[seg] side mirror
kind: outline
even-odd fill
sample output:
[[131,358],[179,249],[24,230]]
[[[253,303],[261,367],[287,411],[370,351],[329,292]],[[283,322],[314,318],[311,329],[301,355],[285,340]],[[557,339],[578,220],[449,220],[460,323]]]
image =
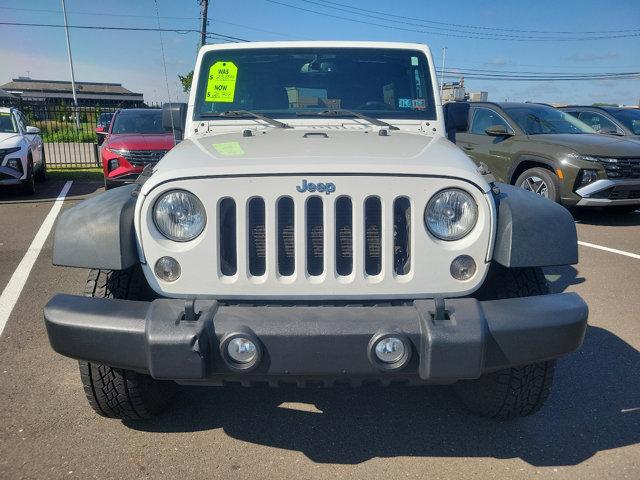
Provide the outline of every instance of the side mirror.
[[470,106],[468,102],[448,102],[443,107],[443,111],[447,136],[448,139],[454,143],[456,142],[456,132],[466,132],[468,129],[468,119]]
[[32,126],[27,126],[26,129],[26,133],[29,134],[38,134],[40,133],[40,129],[36,127]]
[[494,125],[484,130],[487,135],[497,137],[511,136],[515,135],[512,132],[508,131],[506,127],[503,125]]
[[165,131],[172,131],[177,142],[181,141],[184,137],[185,126],[186,122],[187,107],[187,103],[164,103],[162,109],[162,123]]
[[600,129],[597,133],[609,135],[621,136],[625,135],[623,133],[616,129],[612,128],[608,129]]
[[95,133],[100,134],[106,134],[106,128],[102,126],[99,126],[95,128]]

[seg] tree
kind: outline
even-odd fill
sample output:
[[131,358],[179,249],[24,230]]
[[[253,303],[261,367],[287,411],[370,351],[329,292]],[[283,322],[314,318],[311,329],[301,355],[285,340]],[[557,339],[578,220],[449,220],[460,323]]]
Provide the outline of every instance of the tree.
[[178,76],[183,88],[184,93],[189,93],[191,87],[194,71],[193,73],[193,70],[184,75],[178,75]]

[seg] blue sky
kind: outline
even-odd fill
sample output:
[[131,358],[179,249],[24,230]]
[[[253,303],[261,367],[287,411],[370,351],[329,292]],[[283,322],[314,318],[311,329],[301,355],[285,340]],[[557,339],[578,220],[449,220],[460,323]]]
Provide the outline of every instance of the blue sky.
[[[254,40],[322,39],[426,42],[431,47],[439,68],[442,48],[447,46],[447,67],[503,71],[588,73],[640,71],[640,36],[590,41],[520,41],[459,38],[445,35],[460,33],[458,27],[440,25],[441,30],[429,29],[431,33],[407,31],[353,22],[294,9],[262,0],[210,0],[209,31]],[[333,4],[386,12],[393,15],[453,24],[516,30],[522,35],[528,30],[588,32],[603,31],[640,30],[640,7],[637,0],[604,2],[591,0],[547,1],[443,1],[409,0],[391,2],[382,0],[335,0]],[[73,29],[71,39],[77,80],[117,82],[132,90],[143,92],[147,101],[183,98],[176,76],[192,69],[199,41],[199,34],[163,33],[169,84],[167,93],[158,32],[125,32]],[[0,31],[0,84],[28,72],[32,78],[66,80],[70,78],[63,29],[11,26],[2,25]],[[636,105],[640,100],[640,79],[551,82],[522,82],[467,79],[468,90],[487,90],[492,100],[592,103],[598,101]],[[157,27],[154,0],[106,0],[100,1],[66,0],[69,24],[148,27]],[[7,22],[62,23],[60,0],[0,0],[0,19]],[[158,0],[161,27],[199,29],[199,7],[197,0]],[[357,18],[372,23],[393,24],[318,5],[323,0],[278,0],[284,3],[341,17]],[[386,17],[401,22],[392,25],[402,28],[422,30],[397,17]],[[509,31],[475,29],[471,31],[497,33],[510,37]]]

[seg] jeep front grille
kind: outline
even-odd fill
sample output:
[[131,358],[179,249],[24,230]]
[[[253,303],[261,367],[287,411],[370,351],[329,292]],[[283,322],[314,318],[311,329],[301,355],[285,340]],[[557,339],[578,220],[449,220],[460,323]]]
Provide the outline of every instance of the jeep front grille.
[[[291,197],[280,198],[275,205],[277,220],[276,238],[266,238],[265,199],[258,197],[251,198],[247,204],[246,227],[238,216],[235,200],[224,198],[219,204],[219,259],[221,273],[225,276],[236,276],[238,261],[238,239],[246,238],[249,276],[263,276],[266,271],[267,243],[273,241],[276,245],[278,273],[281,277],[294,274],[296,257],[295,240],[296,231],[302,230],[304,237],[305,273],[310,276],[321,276],[325,271],[325,218],[335,225],[335,244],[332,249],[335,253],[334,265],[336,275],[347,276],[353,272],[353,206],[351,197],[341,196],[333,205],[333,211],[325,213],[325,208],[331,208],[331,204],[326,206],[322,196],[310,196],[304,203],[305,219],[304,226],[295,226],[294,203]],[[371,196],[365,199],[362,209],[364,220],[363,240],[364,248],[364,271],[369,276],[379,275],[382,270],[383,235],[382,204],[379,197]],[[406,275],[410,273],[409,257],[411,232],[410,201],[404,196],[394,200],[394,215],[390,218],[393,235],[389,240],[394,242],[394,270],[397,275]]]

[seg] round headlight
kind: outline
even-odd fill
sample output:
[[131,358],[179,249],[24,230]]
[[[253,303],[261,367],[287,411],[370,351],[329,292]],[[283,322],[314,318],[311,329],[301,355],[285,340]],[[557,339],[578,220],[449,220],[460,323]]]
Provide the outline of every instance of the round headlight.
[[471,195],[460,189],[446,189],[435,194],[429,201],[425,210],[425,223],[430,233],[440,239],[449,241],[461,239],[470,233],[476,224],[478,213],[477,205]]
[[153,212],[153,217],[155,225],[162,235],[171,240],[182,242],[193,240],[201,234],[206,224],[206,215],[204,207],[198,198],[194,195],[186,191],[180,190],[173,190],[165,193],[156,201]]

